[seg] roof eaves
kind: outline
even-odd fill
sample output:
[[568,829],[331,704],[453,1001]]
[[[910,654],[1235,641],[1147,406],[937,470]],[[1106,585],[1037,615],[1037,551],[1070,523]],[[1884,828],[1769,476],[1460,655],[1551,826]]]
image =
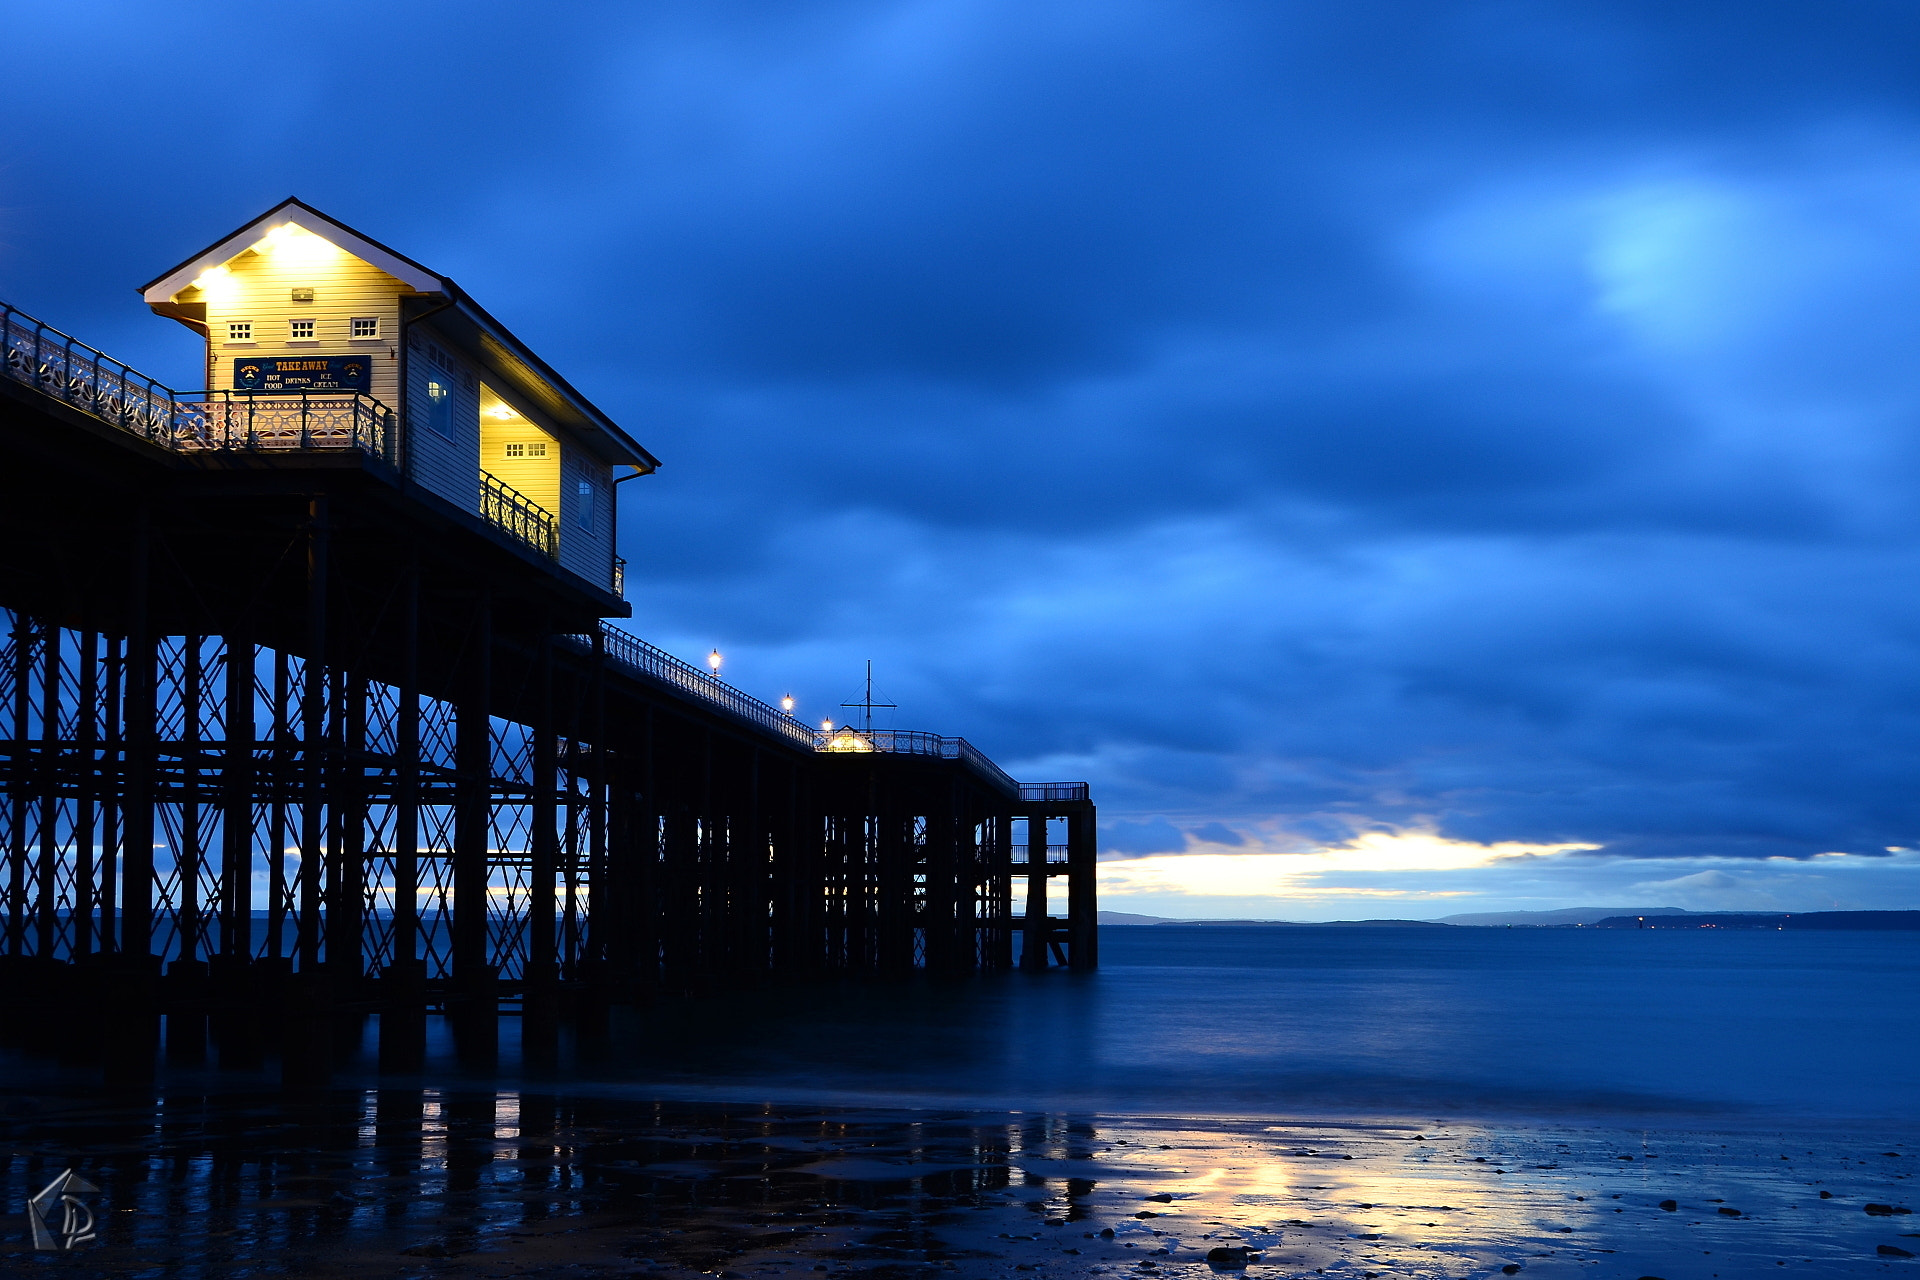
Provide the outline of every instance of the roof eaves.
[[[278,219],[293,222],[372,263],[417,291],[428,293],[443,291],[447,281],[436,272],[295,198],[290,198],[243,225],[138,289],[150,304],[168,301],[204,269],[231,259],[255,239],[259,228]],[[284,218],[288,210],[298,210],[300,216]]]
[[449,295],[474,324],[490,334],[558,394],[593,427],[609,436],[615,444],[630,451],[645,462],[647,469],[656,469],[660,462],[634,438],[575,388],[452,280],[443,278]]

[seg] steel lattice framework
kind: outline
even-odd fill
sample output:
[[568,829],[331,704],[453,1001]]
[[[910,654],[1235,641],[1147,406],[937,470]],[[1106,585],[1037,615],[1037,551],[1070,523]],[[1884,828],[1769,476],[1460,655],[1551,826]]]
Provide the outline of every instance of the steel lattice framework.
[[[12,554],[0,561],[0,826],[3,994],[100,1006],[110,1070],[137,1077],[164,1010],[170,1046],[250,1044],[233,1026],[272,1024],[288,1076],[324,1075],[328,1011],[379,1012],[383,1062],[417,1066],[427,1011],[445,1012],[476,1056],[490,1052],[502,1000],[515,1003],[529,1053],[550,1052],[558,1019],[659,993],[786,975],[997,968],[1095,961],[1093,809],[1084,783],[1022,787],[965,741],[906,731],[815,734],[782,713],[601,621],[625,604],[563,570],[519,533],[410,488],[404,432],[382,409],[353,410],[378,432],[181,434],[206,413],[104,356],[0,306],[0,446],[16,464],[0,471],[0,522]],[[1064,875],[1071,891],[1065,918],[1048,910],[1048,881]],[[249,421],[282,421],[249,404]]]

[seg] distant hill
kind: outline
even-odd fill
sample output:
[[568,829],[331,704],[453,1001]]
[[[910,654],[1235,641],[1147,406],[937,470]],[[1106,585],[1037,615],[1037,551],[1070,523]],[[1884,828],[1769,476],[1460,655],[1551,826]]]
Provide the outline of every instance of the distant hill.
[[1243,919],[1178,919],[1160,921],[1161,925],[1178,926],[1254,926],[1288,928],[1373,927],[1439,928],[1451,927],[1436,922],[1398,919],[1379,919],[1316,921],[1298,921]]
[[1594,907],[1577,907],[1557,910],[1494,912],[1459,914],[1441,918],[1440,923],[1455,925],[1485,927],[1564,927],[1592,924],[1609,917],[1624,916],[1687,915],[1692,913],[1673,907],[1642,908]]
[[1138,926],[1155,925],[1184,926],[1246,926],[1312,928],[1343,926],[1436,928],[1446,926],[1430,921],[1386,919],[1327,921],[1323,922],[1245,919],[1166,918],[1102,910],[1097,913],[1099,925]]
[[1649,916],[1643,919],[1637,914],[1614,916],[1595,922],[1593,927],[1608,929],[1677,929],[1904,931],[1920,931],[1920,911],[1831,911],[1803,913],[1689,913],[1677,918],[1671,915]]

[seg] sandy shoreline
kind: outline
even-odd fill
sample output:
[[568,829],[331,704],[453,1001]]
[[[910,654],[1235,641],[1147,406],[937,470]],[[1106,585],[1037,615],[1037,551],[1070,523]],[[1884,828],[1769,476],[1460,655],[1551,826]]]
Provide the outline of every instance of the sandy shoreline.
[[168,1098],[163,1105],[17,1096],[9,1101],[8,1261],[28,1262],[21,1199],[68,1163],[100,1185],[101,1241],[58,1262],[69,1274],[394,1276],[837,1276],[1216,1274],[1211,1249],[1248,1249],[1248,1276],[1454,1277],[1498,1274],[1691,1277],[1896,1274],[1920,1253],[1920,1218],[1866,1212],[1867,1204],[1913,1207],[1911,1168],[1920,1155],[1907,1134],[1801,1129],[1780,1134],[1389,1120],[1266,1122],[610,1100],[532,1094],[354,1090],[297,1106],[267,1095]]

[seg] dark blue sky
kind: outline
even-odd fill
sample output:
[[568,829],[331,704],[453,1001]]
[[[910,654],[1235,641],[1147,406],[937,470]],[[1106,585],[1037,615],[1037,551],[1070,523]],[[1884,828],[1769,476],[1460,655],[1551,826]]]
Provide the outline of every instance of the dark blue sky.
[[1168,876],[1151,901],[1180,905],[1175,849],[1278,876],[1263,890],[1184,886],[1195,912],[1285,901],[1291,914],[1433,914],[1485,904],[1560,906],[1602,893],[1702,906],[1920,906],[1920,817],[1920,59],[1920,9],[1863,3],[732,3],[234,7],[190,3],[13,7],[0,62],[0,296],[170,380],[196,379],[192,338],[144,312],[132,287],[291,193],[456,278],[666,460],[659,476],[627,486],[622,535],[639,632],[691,658],[718,644],[735,683],[817,717],[856,691],[868,656],[906,725],[967,735],[1025,778],[1092,778],[1115,852]]

